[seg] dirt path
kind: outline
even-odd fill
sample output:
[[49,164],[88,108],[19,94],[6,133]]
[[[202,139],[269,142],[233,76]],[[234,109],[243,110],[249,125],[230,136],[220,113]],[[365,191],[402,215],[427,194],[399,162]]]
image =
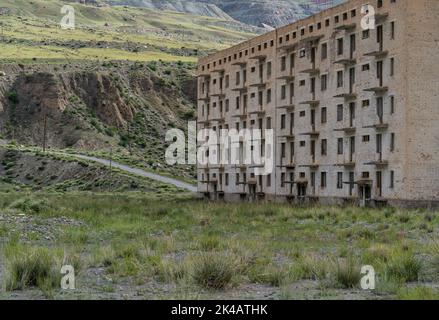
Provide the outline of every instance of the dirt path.
[[74,154],[68,154],[70,155],[82,159],[99,163],[107,166],[111,166],[130,173],[168,184],[173,185],[179,188],[187,190],[191,192],[197,192],[197,187],[191,184],[183,182],[179,180],[163,176],[153,173],[148,172],[141,169],[135,168],[109,160],[89,156]]

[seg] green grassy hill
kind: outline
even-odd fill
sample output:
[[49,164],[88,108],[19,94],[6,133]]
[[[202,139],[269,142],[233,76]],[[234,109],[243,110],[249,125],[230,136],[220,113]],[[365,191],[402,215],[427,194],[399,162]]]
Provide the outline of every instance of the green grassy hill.
[[[99,7],[55,0],[37,0],[33,1],[21,0],[0,0],[0,42],[1,46],[0,57],[2,61],[33,61],[41,59],[53,61],[64,60],[121,60],[142,61],[157,60],[194,62],[199,55],[203,55],[212,50],[221,49],[254,36],[258,29],[236,22],[172,12],[155,11],[146,9],[125,7]],[[64,4],[72,5],[75,9],[76,30],[61,30],[60,23],[63,16],[60,11]]]

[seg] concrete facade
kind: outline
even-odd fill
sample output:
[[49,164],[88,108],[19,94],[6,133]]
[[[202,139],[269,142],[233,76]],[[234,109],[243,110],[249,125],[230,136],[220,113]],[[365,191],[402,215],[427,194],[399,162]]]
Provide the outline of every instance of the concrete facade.
[[[218,132],[222,129],[244,128],[275,129],[275,167],[271,175],[257,176],[252,166],[240,165],[198,165],[198,192],[211,199],[242,200],[278,200],[298,202],[385,204],[400,206],[437,206],[439,202],[439,22],[439,0],[381,0],[363,1],[353,0],[225,50],[200,59],[198,67],[198,129],[211,128]],[[365,15],[360,10],[367,3],[375,8],[375,29],[363,30],[361,22]]]

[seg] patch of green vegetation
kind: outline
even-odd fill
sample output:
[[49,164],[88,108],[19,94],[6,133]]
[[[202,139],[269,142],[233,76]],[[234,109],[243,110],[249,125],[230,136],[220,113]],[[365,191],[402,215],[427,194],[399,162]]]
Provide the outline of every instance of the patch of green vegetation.
[[[265,287],[282,297],[309,299],[355,297],[372,299],[377,298],[423,299],[436,298],[437,291],[423,288],[433,286],[439,280],[428,276],[435,273],[434,257],[438,257],[437,239],[432,239],[427,230],[418,228],[419,223],[426,219],[412,210],[398,210],[386,217],[381,209],[326,207],[296,207],[278,203],[236,204],[202,202],[179,194],[167,195],[128,193],[95,194],[81,193],[39,193],[36,199],[43,199],[51,205],[41,210],[31,210],[33,219],[44,221],[65,217],[81,223],[61,225],[50,232],[52,240],[45,242],[37,237],[31,238],[25,231],[17,235],[26,239],[38,239],[31,245],[21,242],[17,252],[47,247],[46,253],[34,258],[43,266],[48,256],[58,261],[67,246],[70,250],[69,261],[82,270],[102,270],[98,287],[106,287],[104,294],[114,293],[114,288],[128,282],[142,287],[166,288],[163,298],[187,296],[187,292],[198,292],[202,298],[217,297],[245,288],[251,297],[260,297],[257,292]],[[24,195],[10,192],[0,194],[0,207],[15,214],[29,210],[29,205],[13,205]],[[373,291],[359,291],[362,265],[373,265],[377,274],[377,288]],[[5,254],[5,262],[20,265],[12,254]],[[374,238],[356,231],[365,229],[375,232]],[[410,224],[398,219],[401,214],[410,215]],[[0,237],[9,240],[14,235],[3,231]],[[23,282],[35,285],[37,276]],[[47,267],[38,267],[48,275]],[[14,267],[9,274],[22,268]],[[92,287],[95,280],[87,279]],[[60,293],[53,289],[55,297]],[[355,230],[348,234],[347,229]]]
[[11,9],[9,13],[2,16],[2,39],[5,39],[0,54],[0,59],[36,63],[58,63],[85,60],[94,60],[107,61],[116,60],[149,61],[153,60],[195,62],[198,56],[211,50],[225,48],[254,36],[255,29],[236,23],[213,18],[191,15],[187,15],[166,11],[155,11],[147,9],[126,7],[101,7],[70,3],[75,8],[75,30],[61,30],[59,23],[62,17],[60,10],[64,3],[58,0],[35,0],[30,2],[25,0],[0,0],[0,7]]

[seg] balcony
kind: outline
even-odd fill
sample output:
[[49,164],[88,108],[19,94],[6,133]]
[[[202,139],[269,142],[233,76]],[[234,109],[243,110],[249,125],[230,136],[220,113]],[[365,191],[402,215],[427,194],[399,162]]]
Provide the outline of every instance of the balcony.
[[293,155],[290,160],[288,162],[284,163],[282,159],[281,162],[281,164],[277,167],[280,168],[286,168],[286,170],[294,170],[296,167],[296,163],[295,158]]
[[293,170],[297,167],[296,166],[294,162],[290,162],[286,164],[285,165],[284,167],[288,170]]
[[208,93],[203,94],[205,95],[201,95],[198,97],[198,101],[202,101],[206,102],[210,101],[210,97]]
[[225,93],[224,93],[222,88],[218,89],[220,90],[215,90],[214,92],[209,95],[212,97],[218,97],[219,99],[223,99],[225,97]]
[[239,92],[242,94],[242,93],[246,93],[248,91],[247,86],[243,84],[244,85],[238,85],[234,88],[230,90],[234,91]]
[[276,107],[279,109],[285,109],[289,112],[291,112],[295,110],[295,105],[293,104],[286,104],[288,105],[283,105]]
[[240,165],[236,165],[235,168],[236,169],[240,170],[241,172],[246,171],[247,171],[248,167],[247,165],[243,164],[238,164]]
[[290,52],[295,50],[296,48],[297,50],[297,43],[294,43],[290,44],[284,45],[278,48],[278,51]]
[[310,164],[299,165],[299,167],[304,168],[310,168],[312,170],[316,170],[318,169],[320,165],[316,162],[314,161]]
[[386,13],[375,14],[375,19],[376,23],[381,23],[387,19],[389,15],[389,13],[388,12],[384,12]]
[[295,140],[295,135],[291,132],[290,133],[284,134],[282,134],[278,135],[278,138],[282,138],[287,140],[290,141]]
[[259,60],[257,61],[262,62],[266,60],[267,59],[267,55],[261,54],[260,55],[256,55],[249,58],[253,60]]
[[354,161],[345,161],[347,162],[343,162],[335,164],[336,167],[340,167],[351,168],[351,169],[355,167],[356,166],[356,162]]
[[210,166],[207,162],[207,164],[199,164],[197,168],[200,170],[208,171],[210,170]]
[[244,61],[240,62],[236,62],[232,63],[232,66],[240,66],[241,68],[245,67],[248,63]]
[[300,71],[300,73],[309,74],[311,76],[315,76],[319,74],[320,73],[320,69],[319,69],[314,66],[311,67],[307,69],[303,69],[305,70]]
[[301,105],[309,105],[311,108],[315,108],[319,106],[320,102],[320,100],[316,100],[314,97],[314,99],[305,101],[298,103]]
[[357,94],[353,92],[341,92],[343,93],[339,93],[335,95],[334,94],[334,98],[344,98],[346,100],[352,100],[357,98]]
[[316,129],[314,125],[311,130],[312,131],[305,132],[299,135],[304,136],[310,136],[312,140],[313,139],[317,139],[320,134],[320,132],[316,131]]
[[387,92],[389,88],[386,86],[382,86],[383,85],[374,87],[368,88],[363,90],[367,92],[372,92],[376,94],[377,95],[383,94]]
[[207,80],[211,78],[211,73],[209,72],[204,72],[197,75],[198,78],[205,78],[203,79]]
[[225,69],[223,68],[219,68],[211,71],[213,72],[211,73],[216,73],[223,74],[225,73]]
[[221,172],[225,171],[225,165],[219,164],[218,165],[214,165],[210,166],[210,169],[215,170],[219,170]]
[[383,157],[383,153],[382,152],[380,153],[376,153],[375,158],[375,160],[365,163],[365,165],[370,165],[375,166],[379,168],[381,168],[385,167],[389,165],[389,161],[384,159]]
[[266,114],[266,111],[261,107],[263,106],[259,106],[256,110],[253,110],[247,113],[250,115],[253,115],[262,116]]
[[343,132],[348,135],[352,135],[355,134],[356,130],[356,126],[355,128],[352,124],[352,126],[348,126],[341,128],[334,129],[334,131],[339,132]]
[[240,111],[236,114],[231,117],[233,118],[237,118],[244,119],[248,117],[248,114],[246,110],[242,110],[244,111]]
[[335,27],[334,30],[341,31],[351,31],[355,30],[357,25],[355,24],[357,23],[352,23],[348,24],[343,24]]
[[357,60],[354,58],[342,58],[335,61],[334,60],[334,64],[341,64],[345,66],[346,67],[351,66],[356,64]]
[[383,121],[385,120],[381,117],[380,119],[379,117],[379,122],[375,124],[362,127],[365,128],[372,128],[378,131],[388,130],[387,129],[389,128],[389,124]]
[[259,89],[262,89],[266,87],[266,83],[264,82],[263,78],[259,78],[259,80],[257,82],[250,84],[250,87],[255,87]]
[[300,40],[300,45],[298,46],[308,43],[316,43],[325,36],[323,35],[317,35],[315,36],[309,36],[304,38]]
[[295,80],[295,76],[286,74],[287,75],[282,75],[276,78],[279,80],[284,80],[288,82],[291,82]]
[[197,124],[208,126],[209,126],[210,122],[210,121],[207,117],[205,118],[199,119],[197,122]]
[[214,117],[209,120],[213,122],[225,123],[225,115],[223,114],[219,115],[218,117]]
[[378,59],[386,57],[388,55],[388,51],[387,50],[379,49],[378,50],[372,51],[364,54],[365,56],[369,56],[374,57]]

